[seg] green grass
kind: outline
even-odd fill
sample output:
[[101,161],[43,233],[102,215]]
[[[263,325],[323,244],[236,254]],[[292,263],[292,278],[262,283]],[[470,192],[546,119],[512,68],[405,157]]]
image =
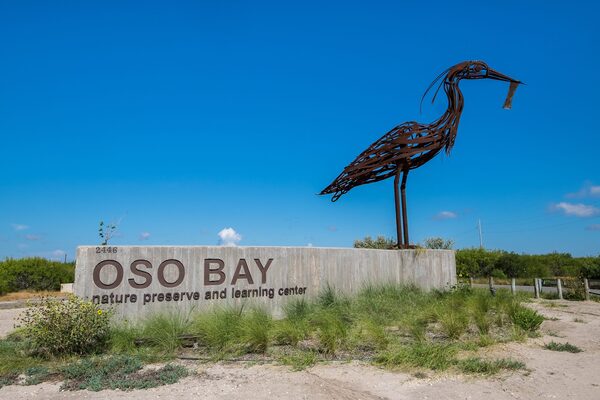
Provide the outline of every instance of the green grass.
[[375,359],[376,363],[387,367],[404,369],[419,368],[425,368],[433,370],[442,371],[447,369],[454,364],[456,355],[458,351],[458,347],[451,344],[417,343],[401,346],[387,350],[377,355]]
[[471,357],[466,359],[457,361],[456,365],[461,372],[469,374],[474,374],[491,375],[496,374],[504,370],[517,370],[525,368],[525,364],[519,361],[508,359],[502,359],[488,360],[476,357]]
[[281,364],[290,366],[295,371],[300,371],[312,366],[318,361],[318,355],[315,351],[307,350],[293,350],[293,351],[286,353],[281,354],[277,356],[277,361]]
[[544,348],[549,350],[563,352],[578,353],[583,351],[582,349],[578,347],[567,342],[565,343],[559,343],[552,341],[551,342],[544,345]]
[[[169,314],[155,314],[142,321],[140,330],[141,336],[141,341],[155,348],[165,354],[171,354],[181,347],[182,343],[181,337],[189,331],[190,325],[189,317],[178,313],[173,313]],[[133,331],[128,334],[132,335]]]

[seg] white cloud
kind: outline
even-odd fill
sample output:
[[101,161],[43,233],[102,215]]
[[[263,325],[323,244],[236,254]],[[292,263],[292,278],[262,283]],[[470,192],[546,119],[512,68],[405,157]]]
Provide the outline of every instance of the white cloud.
[[586,227],[586,230],[591,231],[600,231],[600,224],[593,224]]
[[29,226],[22,224],[11,224],[14,230],[18,231],[22,231],[28,229],[29,227]]
[[552,211],[561,211],[566,215],[580,217],[591,217],[600,214],[600,209],[596,207],[579,203],[575,204],[566,202],[561,202],[551,206]]
[[600,186],[598,185],[594,185],[588,182],[589,183],[585,183],[583,187],[577,192],[571,193],[569,193],[565,196],[568,198],[577,198],[596,197],[600,197]]
[[226,246],[236,246],[239,241],[241,241],[242,237],[239,233],[236,232],[233,228],[229,227],[230,228],[225,228],[221,230],[218,234],[218,235],[220,239],[220,244]]
[[440,220],[453,219],[458,217],[457,213],[450,211],[442,211],[437,214],[434,217],[435,220]]
[[25,239],[31,241],[37,241],[41,239],[41,236],[32,234],[27,234],[26,236],[25,234]]
[[58,249],[53,251],[52,250],[51,256],[57,258],[62,258],[67,253],[63,250]]
[[313,247],[313,244],[312,243],[308,243],[307,246],[308,247]]
[[141,232],[139,236],[139,240],[142,241],[144,241],[150,238],[151,234],[148,232]]

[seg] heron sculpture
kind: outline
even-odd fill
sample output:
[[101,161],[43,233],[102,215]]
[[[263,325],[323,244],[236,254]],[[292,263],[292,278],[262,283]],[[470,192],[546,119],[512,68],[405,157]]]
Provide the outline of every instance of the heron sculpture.
[[449,154],[454,144],[463,107],[463,96],[459,88],[459,82],[463,79],[490,79],[511,82],[504,106],[505,110],[511,108],[512,98],[518,85],[523,83],[491,69],[484,61],[465,61],[446,69],[431,83],[422,97],[421,103],[430,90],[441,80],[434,94],[432,103],[443,85],[448,101],[448,107],[440,118],[429,124],[424,124],[412,121],[401,124],[395,127],[375,142],[346,167],[338,177],[319,194],[332,194],[333,203],[354,187],[383,180],[394,176],[394,186],[397,240],[397,248],[410,248],[409,239],[405,188],[409,171],[421,166],[430,160],[443,149]]

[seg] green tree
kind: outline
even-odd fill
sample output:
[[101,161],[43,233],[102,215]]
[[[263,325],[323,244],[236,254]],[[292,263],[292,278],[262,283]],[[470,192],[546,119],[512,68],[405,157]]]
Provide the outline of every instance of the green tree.
[[498,257],[495,262],[494,269],[497,270],[502,271],[505,276],[513,278],[523,276],[525,271],[524,263],[522,257],[512,252],[510,253],[504,253]]

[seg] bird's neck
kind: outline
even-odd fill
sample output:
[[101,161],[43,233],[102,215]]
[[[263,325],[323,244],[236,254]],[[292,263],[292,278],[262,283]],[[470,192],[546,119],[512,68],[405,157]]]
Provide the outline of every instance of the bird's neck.
[[454,144],[458,126],[463,108],[463,96],[458,84],[460,80],[446,78],[444,82],[444,90],[446,94],[448,102],[448,106],[445,112],[436,123],[444,134],[446,142],[446,153],[449,154]]

